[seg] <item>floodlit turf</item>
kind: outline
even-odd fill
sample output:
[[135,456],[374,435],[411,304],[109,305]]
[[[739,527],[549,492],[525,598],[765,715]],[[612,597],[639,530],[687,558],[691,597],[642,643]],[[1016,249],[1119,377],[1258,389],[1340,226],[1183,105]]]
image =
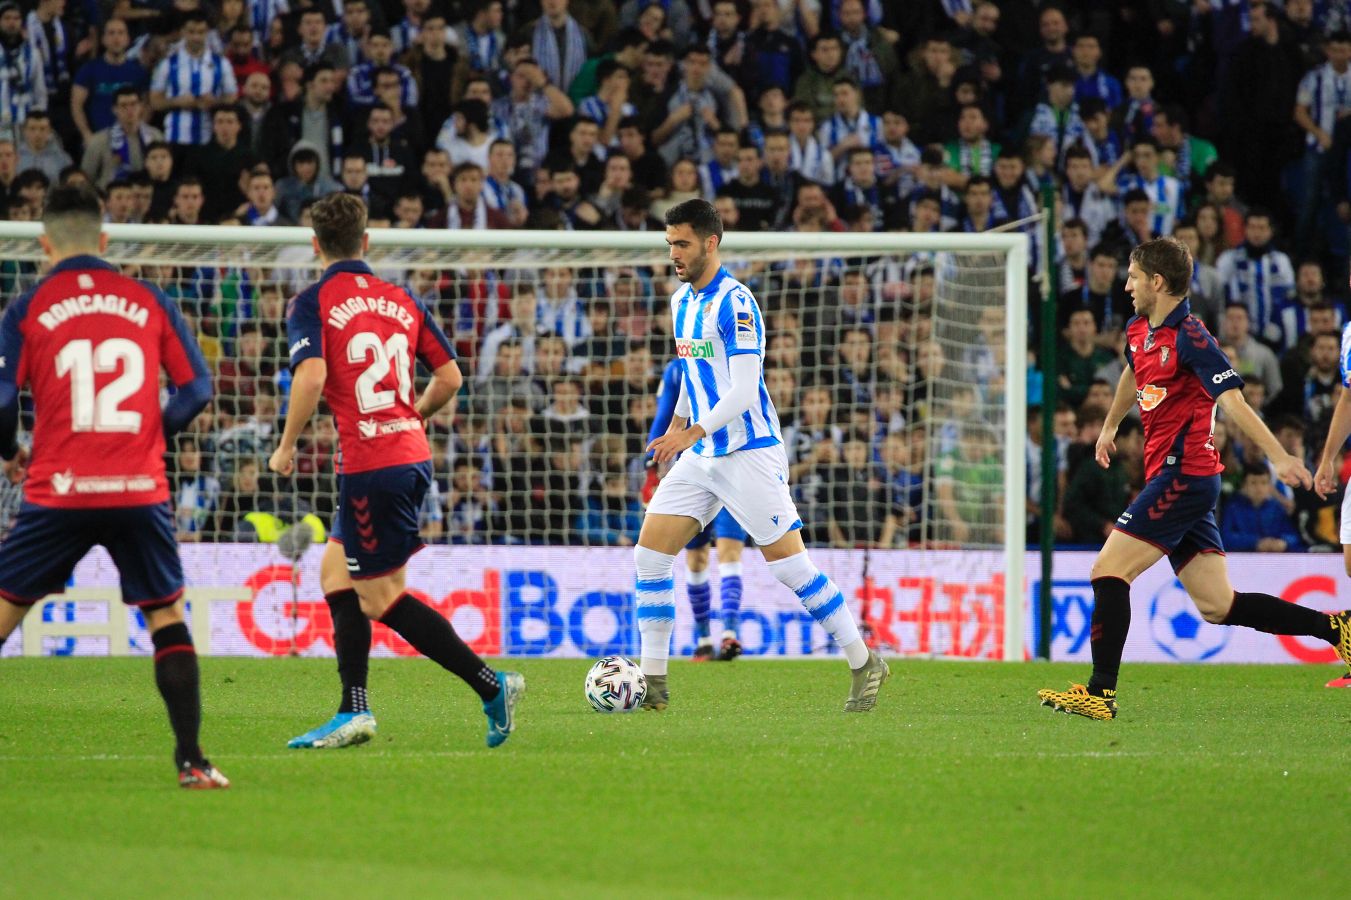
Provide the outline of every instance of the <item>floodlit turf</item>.
[[370,684],[381,731],[373,744],[341,751],[287,751],[285,741],[328,717],[337,691],[332,661],[204,659],[205,747],[235,784],[227,793],[188,793],[174,786],[168,727],[145,659],[6,660],[0,667],[0,817],[4,896],[369,896],[373,897],[664,896],[1345,896],[1341,843],[1351,829],[1345,749],[1351,736],[1351,691],[1324,690],[1331,668],[1128,666],[1115,723],[1067,717],[1036,705],[1035,691],[1085,674],[1082,666],[896,662],[877,711],[867,716],[840,712],[849,681],[842,662],[675,663],[670,680],[674,704],[668,712],[604,716],[589,711],[581,692],[587,661],[518,661],[529,682],[515,736],[499,751],[483,747],[483,718],[469,690],[422,660],[376,661]]

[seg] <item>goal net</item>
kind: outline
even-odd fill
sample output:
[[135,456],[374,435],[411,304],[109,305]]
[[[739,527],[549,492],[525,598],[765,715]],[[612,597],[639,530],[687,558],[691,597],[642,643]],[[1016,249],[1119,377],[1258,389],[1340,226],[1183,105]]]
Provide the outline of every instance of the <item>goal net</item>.
[[[1023,659],[1028,250],[1022,234],[885,235],[830,233],[727,234],[722,257],[731,274],[750,286],[766,317],[765,380],[779,413],[805,540],[885,650],[903,653]],[[673,352],[669,298],[676,286],[661,233],[426,231],[372,231],[369,261],[378,276],[403,285],[431,309],[452,339],[467,381],[459,397],[428,424],[436,478],[422,511],[421,531],[432,548],[414,558],[409,581],[488,651],[529,654],[621,652],[633,646],[631,555],[649,479],[644,452],[664,369]],[[335,510],[335,430],[323,409],[303,436],[294,480],[273,479],[266,470],[288,395],[285,302],[318,275],[307,228],[111,226],[107,259],[161,287],[183,309],[216,376],[216,400],[168,453],[175,510],[189,580],[196,588],[240,592],[236,608],[211,618],[213,651],[329,653],[327,615],[317,587],[318,544],[298,560],[298,605],[290,602],[290,564],[274,543],[284,527],[303,520],[317,539],[326,536]],[[758,553],[746,554],[739,626],[748,652],[775,655],[831,652],[824,634],[767,572]],[[0,222],[0,289],[7,300],[34,284],[44,269],[33,224]],[[106,560],[96,556],[76,571],[76,589],[116,585]],[[693,647],[688,607],[680,599],[675,653]],[[48,649],[82,647],[87,637],[46,638]],[[74,617],[69,604],[44,608],[48,620]],[[381,633],[385,651],[406,652],[395,637]],[[717,611],[719,578],[716,553],[710,577]]]

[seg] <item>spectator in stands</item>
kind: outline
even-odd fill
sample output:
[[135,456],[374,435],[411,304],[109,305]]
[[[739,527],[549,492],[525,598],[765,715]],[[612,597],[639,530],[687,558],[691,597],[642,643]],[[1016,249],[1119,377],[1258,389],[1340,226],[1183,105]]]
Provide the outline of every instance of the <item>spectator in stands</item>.
[[193,152],[190,158],[192,171],[202,182],[205,193],[207,218],[215,220],[232,213],[244,202],[239,176],[242,171],[251,170],[256,161],[248,147],[241,139],[242,122],[238,110],[232,106],[219,106],[212,111],[210,141]]
[[213,529],[220,497],[220,481],[202,471],[200,450],[196,440],[189,436],[178,441],[178,448],[175,461],[174,492],[175,500],[176,540],[181,543],[214,539]]
[[717,128],[712,147],[711,158],[699,166],[701,193],[706,200],[716,196],[725,185],[729,184],[737,178],[738,170],[737,164],[740,142],[737,130],[729,127]]
[[1310,348],[1310,365],[1298,378],[1286,381],[1280,394],[1273,393],[1267,409],[1269,415],[1291,415],[1313,424],[1324,425],[1330,416],[1337,394],[1342,390],[1339,367],[1340,337],[1334,332],[1314,336]]
[[1065,180],[1060,192],[1066,218],[1081,221],[1086,229],[1088,246],[1095,246],[1100,242],[1108,226],[1117,218],[1116,203],[1109,190],[1104,190],[1094,179],[1093,163],[1087,150],[1080,146],[1071,146],[1064,155]]
[[1284,203],[1279,174],[1289,158],[1289,146],[1294,127],[1290,113],[1296,104],[1298,83],[1305,70],[1297,48],[1283,33],[1275,6],[1264,2],[1254,2],[1249,11],[1249,35],[1238,47],[1221,88],[1219,114],[1227,133],[1222,149],[1237,171],[1239,186],[1253,204],[1270,209],[1280,209]]
[[1123,90],[1119,79],[1101,70],[1102,50],[1097,34],[1086,31],[1075,36],[1071,49],[1071,56],[1076,76],[1074,87],[1074,99],[1078,104],[1090,99],[1102,100],[1109,109],[1117,108],[1123,101]]
[[212,140],[216,115],[212,110],[237,101],[238,90],[232,66],[224,56],[207,48],[209,21],[204,12],[194,11],[186,14],[182,21],[182,43],[156,66],[151,84],[150,103],[152,111],[165,113],[164,130],[167,141],[179,147],[202,145]]
[[1227,550],[1238,552],[1297,552],[1306,549],[1289,515],[1274,495],[1271,474],[1265,465],[1245,466],[1242,488],[1227,500],[1221,522],[1221,534]]
[[950,136],[948,123],[954,121],[957,108],[953,86],[957,68],[952,45],[946,37],[940,34],[932,34],[921,44],[918,63],[909,73],[898,78],[893,87],[890,105],[902,112],[915,127],[918,135],[925,141],[946,141]]
[[457,545],[478,545],[491,543],[497,528],[498,508],[494,498],[483,489],[481,471],[473,459],[457,459],[454,465],[452,487],[448,501],[449,515],[446,522],[446,529],[450,543]]
[[251,71],[243,80],[239,106],[248,136],[249,147],[255,156],[261,157],[264,151],[264,137],[266,117],[272,106],[272,84],[267,71]]
[[717,100],[708,86],[710,59],[707,48],[692,46],[686,50],[683,59],[683,75],[660,112],[659,123],[653,131],[653,140],[668,165],[673,165],[680,159],[707,160],[711,154],[713,142],[711,136],[719,127]]
[[[238,399],[241,395],[220,393],[221,400],[235,399],[235,408],[240,411],[242,417],[231,422],[231,416],[227,413],[221,417],[222,429],[212,436],[218,473],[229,475],[241,459],[262,459],[270,456],[275,438],[277,414],[277,402],[268,385],[265,391],[252,395],[251,399]],[[226,361],[222,360],[222,371]]]
[[[1217,205],[1205,203],[1196,208],[1193,218],[1196,225],[1198,247],[1194,254],[1195,260],[1214,268],[1221,253],[1229,247],[1224,221],[1225,215]],[[1240,220],[1240,234],[1242,229]]]
[[1243,302],[1248,308],[1251,321],[1250,326],[1254,335],[1273,345],[1280,344],[1282,337],[1279,312],[1294,291],[1294,271],[1288,256],[1273,246],[1274,229],[1270,214],[1262,208],[1252,208],[1245,217],[1245,242],[1238,247],[1224,252],[1219,258],[1216,265],[1226,289],[1226,302]]
[[578,518],[576,528],[582,543],[589,545],[612,546],[632,546],[636,541],[642,518],[642,508],[637,498],[630,494],[626,475],[623,469],[609,469],[601,476],[599,490],[591,492],[587,497],[585,510]]
[[1325,302],[1315,304],[1307,308],[1305,317],[1306,321],[1295,344],[1281,355],[1281,372],[1284,379],[1289,381],[1297,380],[1304,371],[1311,365],[1312,349],[1313,344],[1319,335],[1329,334],[1340,339],[1344,312],[1340,306]]
[[832,158],[816,135],[816,121],[809,106],[804,101],[796,101],[789,107],[788,114],[790,138],[789,157],[790,168],[799,178],[826,184],[833,183],[835,171]]
[[33,110],[47,110],[49,99],[46,78],[41,54],[33,44],[26,40],[23,30],[23,18],[18,3],[13,0],[4,0],[0,5],[0,53],[4,59],[4,66],[0,68],[0,125],[12,135]]
[[1084,124],[1079,114],[1078,104],[1074,101],[1076,78],[1074,69],[1066,64],[1050,68],[1046,76],[1046,100],[1037,105],[1028,128],[1029,134],[1047,136],[1058,147],[1067,147],[1081,139],[1085,131]]
[[619,149],[630,161],[635,183],[652,192],[664,190],[666,186],[667,168],[662,156],[647,146],[646,136],[637,117],[628,117],[620,122],[618,133]]
[[1081,308],[1072,311],[1068,317],[1065,338],[1057,357],[1059,386],[1067,403],[1074,407],[1083,402],[1098,369],[1112,361],[1114,355],[1098,345],[1098,331],[1093,311]]
[[351,65],[362,60],[362,43],[369,33],[372,19],[370,6],[368,0],[342,0],[340,20],[327,26],[324,37],[325,44],[338,44],[343,47]]
[[[391,210],[394,202],[410,182],[416,165],[414,153],[406,141],[393,135],[394,112],[382,103],[375,103],[366,114],[367,124],[365,142],[352,147],[349,153],[360,155],[366,160],[369,185],[378,205]],[[486,121],[486,109],[480,102],[479,107]]]
[[316,146],[305,141],[298,141],[293,146],[288,156],[287,167],[288,175],[276,183],[277,204],[283,217],[295,222],[299,217],[301,207],[305,202],[339,191],[342,186],[322,168],[320,155]]
[[1111,223],[1104,230],[1101,244],[1111,248],[1116,255],[1120,264],[1124,265],[1131,251],[1135,246],[1160,236],[1153,228],[1155,222],[1154,203],[1146,192],[1137,188],[1126,192],[1121,199],[1122,217]]
[[124,178],[144,167],[146,148],[153,142],[162,141],[163,135],[160,131],[144,123],[141,96],[137,88],[128,85],[117,89],[113,106],[114,120],[112,125],[90,135],[86,141],[81,167],[98,187],[105,188],[114,178]]
[[491,377],[497,369],[497,357],[500,346],[509,341],[515,341],[521,355],[521,364],[526,372],[531,372],[534,368],[536,338],[551,333],[538,322],[537,293],[534,284],[522,281],[514,286],[509,306],[510,319],[486,334],[477,361],[477,380],[483,381]]
[[247,202],[236,211],[234,217],[240,220],[243,225],[261,226],[292,225],[293,221],[284,215],[276,203],[276,191],[272,176],[264,170],[251,173],[248,180]]
[[1128,417],[1121,424],[1116,437],[1116,451],[1105,469],[1091,462],[1079,466],[1063,495],[1063,511],[1072,533],[1071,540],[1077,544],[1096,545],[1106,540],[1115,526],[1117,518],[1143,482],[1143,433],[1138,421]]
[[256,541],[259,537],[247,517],[255,511],[271,511],[271,498],[261,490],[260,477],[260,461],[255,458],[245,458],[238,460],[233,473],[225,479],[226,488],[222,490],[217,507],[217,515],[213,531],[220,541]]
[[174,193],[174,198],[167,218],[171,224],[181,224],[188,225],[205,224],[202,216],[205,200],[202,182],[194,176],[187,176],[179,181]]
[[976,104],[969,104],[960,109],[956,122],[957,138],[945,145],[945,161],[948,171],[944,173],[944,183],[955,189],[964,189],[968,179],[974,175],[989,176],[993,174],[994,159],[1000,152],[1001,146],[988,140],[989,122],[984,110]]
[[831,114],[820,124],[817,137],[822,148],[830,154],[836,178],[841,176],[846,165],[846,155],[854,149],[871,149],[874,143],[881,139],[882,133],[881,119],[863,107],[861,88],[851,76],[841,75],[834,80],[832,91],[833,102]]
[[993,211],[993,186],[991,180],[984,176],[977,175],[968,180],[963,201],[965,209],[965,214],[957,225],[951,230],[961,232],[982,232],[999,225],[1004,224],[1004,220],[996,217]]
[[636,115],[637,109],[628,99],[631,79],[629,71],[619,61],[612,59],[601,64],[597,70],[598,92],[583,99],[578,106],[578,113],[595,121],[599,126],[599,144],[604,147],[618,147],[618,132],[620,124],[625,118]]
[[1193,314],[1202,320],[1211,331],[1218,331],[1224,304],[1224,286],[1215,267],[1204,263],[1200,256],[1201,248],[1199,231],[1193,219],[1185,219],[1178,223],[1172,235],[1184,243],[1193,256],[1193,271],[1189,301]]
[[[299,38],[299,44],[284,52],[279,59],[282,64],[294,63],[306,70],[317,64],[324,64],[341,74],[339,78],[345,78],[347,71],[354,64],[341,42],[326,42],[328,25],[326,15],[322,8],[314,6],[300,10],[296,27]],[[387,32],[384,40],[389,41]],[[367,42],[371,36],[368,32]]]
[[457,44],[464,49],[466,63],[471,71],[478,73],[495,73],[503,68],[503,55],[506,45],[506,36],[503,30],[504,6],[502,0],[479,0],[471,6],[470,14],[455,29],[458,36]]
[[1164,152],[1172,154],[1173,162],[1159,166],[1163,173],[1177,178],[1189,195],[1204,183],[1204,177],[1219,156],[1215,145],[1202,137],[1189,133],[1189,116],[1180,104],[1169,104],[1160,108],[1155,114],[1151,133]]
[[551,83],[538,63],[530,57],[517,62],[511,71],[509,94],[494,101],[492,108],[493,118],[504,123],[507,130],[506,136],[514,142],[518,155],[518,173],[525,177],[532,173],[543,161],[548,152],[550,123],[571,116],[574,110],[573,104],[559,87]]
[[1110,346],[1115,340],[1114,332],[1119,332],[1133,313],[1130,299],[1125,293],[1123,283],[1117,278],[1118,270],[1116,257],[1109,248],[1100,245],[1092,251],[1087,269],[1087,276],[1083,285],[1075,291],[1062,294],[1057,312],[1057,329],[1067,338],[1071,314],[1084,308],[1092,313],[1101,346]]
[[1299,262],[1295,277],[1295,288],[1293,294],[1277,312],[1277,320],[1280,327],[1281,339],[1277,350],[1286,355],[1310,335],[1322,330],[1314,327],[1313,318],[1331,307],[1333,321],[1329,323],[1333,330],[1338,330],[1341,324],[1340,308],[1327,303],[1324,278],[1321,265],[1315,260],[1307,259]]
[[863,440],[851,439],[845,442],[841,454],[841,463],[830,472],[829,528],[832,546],[838,549],[869,548],[890,548],[894,543],[899,523],[893,511],[894,503],[890,481],[884,480],[878,468],[871,463],[869,444]]
[[960,427],[956,448],[943,454],[937,463],[933,482],[937,499],[938,527],[946,539],[959,543],[999,544],[1002,519],[1003,465],[999,452],[999,444],[989,426],[978,422],[965,422]]
[[463,162],[473,162],[486,170],[494,137],[490,130],[489,108],[482,100],[463,100],[455,107],[451,116],[447,119],[436,140],[436,146],[446,151],[453,166]]
[[337,172],[342,155],[344,141],[342,107],[335,95],[340,83],[336,71],[330,63],[320,62],[305,69],[303,81],[303,96],[293,101],[275,103],[264,121],[263,156],[275,171],[285,170],[291,149],[297,142],[304,141],[314,147],[320,158],[320,169],[326,173]]
[[20,141],[18,145],[20,170],[37,169],[54,182],[60,178],[61,171],[72,164],[72,160],[54,133],[50,116],[44,111],[35,110],[28,114],[22,125]]
[[667,210],[673,206],[690,199],[700,197],[698,166],[690,159],[681,159],[672,165],[669,171],[669,181],[664,196],[653,200],[650,210],[651,215],[659,221],[663,219]]
[[128,58],[127,51],[130,45],[130,34],[126,22],[120,18],[109,18],[102,24],[99,33],[103,54],[83,64],[77,72],[71,88],[71,110],[72,120],[83,141],[88,142],[95,133],[111,127],[115,121],[114,110],[118,90],[123,87],[133,88],[142,96],[149,87],[150,75],[137,59]]
[[565,92],[590,55],[591,38],[580,24],[569,12],[569,0],[541,0],[539,6],[541,17],[523,26],[518,33],[519,37],[530,37],[532,55],[537,59],[548,81]]

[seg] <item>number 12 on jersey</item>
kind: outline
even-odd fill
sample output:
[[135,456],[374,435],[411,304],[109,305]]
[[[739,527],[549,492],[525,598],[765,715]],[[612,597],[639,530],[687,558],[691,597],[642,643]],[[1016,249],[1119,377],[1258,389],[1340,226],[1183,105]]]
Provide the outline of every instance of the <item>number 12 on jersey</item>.
[[[145,355],[137,343],[124,338],[112,338],[95,345],[88,339],[72,340],[61,349],[55,360],[57,377],[71,376],[71,428],[73,432],[139,433],[142,419],[140,412],[120,409],[119,405],[140,390],[145,380]],[[122,374],[99,390],[95,390],[95,373],[113,373],[121,366]]]

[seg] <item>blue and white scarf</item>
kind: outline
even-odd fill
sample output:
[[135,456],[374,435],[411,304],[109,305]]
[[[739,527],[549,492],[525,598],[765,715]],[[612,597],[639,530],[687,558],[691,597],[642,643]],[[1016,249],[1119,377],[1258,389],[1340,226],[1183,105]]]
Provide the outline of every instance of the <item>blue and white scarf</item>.
[[[120,124],[115,122],[109,129],[109,151],[121,161],[114,175],[115,179],[125,178],[138,168],[132,164],[132,147],[127,134]],[[139,145],[139,155],[143,156],[146,146],[154,140],[154,135],[149,127],[143,124],[138,127],[137,138]]]
[[587,43],[584,31],[574,18],[570,16],[565,20],[566,41],[565,56],[561,59],[553,27],[546,18],[541,17],[535,25],[532,42],[532,53],[553,85],[565,91],[574,79],[587,59]]

